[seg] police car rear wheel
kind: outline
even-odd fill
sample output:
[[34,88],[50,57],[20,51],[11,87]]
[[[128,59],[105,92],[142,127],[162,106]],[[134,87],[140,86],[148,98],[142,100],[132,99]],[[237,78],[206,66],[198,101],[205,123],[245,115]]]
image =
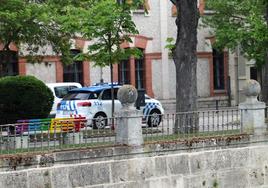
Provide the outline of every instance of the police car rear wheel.
[[160,114],[159,110],[152,110],[150,113],[147,124],[148,124],[149,127],[156,127],[160,124],[161,120],[161,112]]
[[93,120],[93,128],[96,129],[104,129],[107,125],[107,118],[105,114],[99,113],[101,114],[96,114]]

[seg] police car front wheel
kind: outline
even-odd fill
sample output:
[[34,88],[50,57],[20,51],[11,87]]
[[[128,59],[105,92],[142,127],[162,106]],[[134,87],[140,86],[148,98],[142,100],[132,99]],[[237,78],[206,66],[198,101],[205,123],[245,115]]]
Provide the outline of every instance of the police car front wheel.
[[95,115],[93,121],[93,128],[96,129],[104,129],[106,127],[108,123],[107,122],[107,117],[106,115],[102,113],[99,113]]

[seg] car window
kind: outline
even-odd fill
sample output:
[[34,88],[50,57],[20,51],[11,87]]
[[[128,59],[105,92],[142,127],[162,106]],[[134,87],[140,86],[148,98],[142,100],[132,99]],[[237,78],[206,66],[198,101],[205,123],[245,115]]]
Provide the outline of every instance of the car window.
[[77,86],[57,86],[59,87],[55,87],[54,90],[56,97],[61,98],[63,98],[68,92],[69,91],[73,89],[77,88]]
[[[105,91],[104,89],[102,96],[102,100],[112,100],[111,91],[111,89],[106,89]],[[117,99],[117,96],[118,88],[114,88],[114,99]]]
[[65,100],[84,100],[93,99],[97,99],[99,95],[99,93],[91,92],[70,92],[62,99]]

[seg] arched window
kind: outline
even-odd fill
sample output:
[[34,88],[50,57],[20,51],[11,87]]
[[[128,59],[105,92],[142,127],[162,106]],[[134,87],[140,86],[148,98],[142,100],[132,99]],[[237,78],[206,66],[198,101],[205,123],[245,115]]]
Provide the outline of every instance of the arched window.
[[118,80],[120,84],[130,84],[130,62],[128,58],[127,60],[123,60],[119,63],[118,68]]
[[142,56],[138,58],[134,58],[132,57],[128,59],[124,60],[121,61],[118,65],[118,82],[121,84],[130,84],[134,85],[137,89],[144,89],[145,87],[145,64],[144,53],[143,49],[139,49],[142,51]]
[[225,78],[224,61],[224,55],[223,51],[219,51],[215,49],[213,49],[213,70],[214,86],[214,90],[224,90],[225,88]]
[[[63,81],[66,82],[77,82],[81,84],[81,85],[85,84],[83,82],[83,62],[81,61],[72,61],[74,62],[68,65],[64,65],[63,68]],[[79,51],[81,50],[72,49],[71,52],[73,56],[73,57],[81,52]]]
[[[144,53],[142,53],[143,55],[141,57],[137,58],[135,58],[135,84],[137,89],[142,89],[144,88],[145,70],[144,57]],[[141,48],[140,50],[143,52],[143,51]]]

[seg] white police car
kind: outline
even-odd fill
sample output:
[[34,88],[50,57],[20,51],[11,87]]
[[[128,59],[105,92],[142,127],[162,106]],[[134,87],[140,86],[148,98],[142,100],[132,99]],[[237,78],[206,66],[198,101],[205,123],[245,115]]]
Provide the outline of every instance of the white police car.
[[51,90],[53,94],[54,98],[54,102],[50,113],[50,117],[55,117],[57,108],[57,105],[68,92],[68,91],[73,89],[76,88],[80,88],[82,87],[80,83],[70,82],[63,82],[61,83],[46,83],[47,87],[49,87]]
[[[111,84],[104,84],[95,86],[85,87],[74,89],[68,92],[68,93],[58,105],[56,114],[56,118],[68,118],[77,116],[86,117],[87,121],[87,125],[98,129],[106,127],[108,124],[108,118],[111,118],[111,108],[112,104],[111,89]],[[145,123],[149,126],[157,126],[160,124],[163,113],[164,115],[164,110],[162,106],[159,101],[153,99],[146,95],[145,100],[146,105],[140,109],[143,110],[143,123]],[[114,103],[115,109],[115,113],[119,111],[121,107],[121,103],[117,98],[117,91],[122,86],[118,85],[114,85],[114,94],[115,98]]]

